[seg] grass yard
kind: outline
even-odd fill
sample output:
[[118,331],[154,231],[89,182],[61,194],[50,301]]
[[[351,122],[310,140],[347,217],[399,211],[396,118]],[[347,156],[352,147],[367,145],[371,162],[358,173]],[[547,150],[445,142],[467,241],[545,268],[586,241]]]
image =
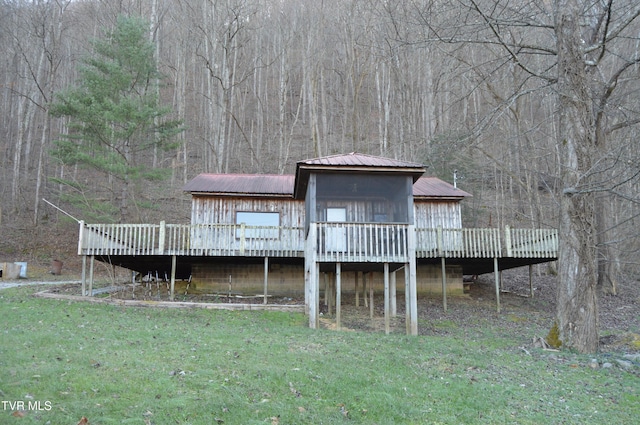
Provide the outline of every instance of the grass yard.
[[0,342],[0,424],[31,424],[76,425],[84,417],[92,424],[406,424],[634,424],[640,417],[640,376],[617,368],[590,368],[591,357],[565,352],[557,353],[522,347],[531,341],[531,335],[510,334],[488,326],[470,331],[446,318],[427,326],[446,329],[447,335],[410,337],[377,333],[318,330],[307,329],[304,315],[274,312],[238,312],[185,309],[132,308],[35,298],[30,295],[39,288],[25,287],[0,290],[0,315],[2,322]]

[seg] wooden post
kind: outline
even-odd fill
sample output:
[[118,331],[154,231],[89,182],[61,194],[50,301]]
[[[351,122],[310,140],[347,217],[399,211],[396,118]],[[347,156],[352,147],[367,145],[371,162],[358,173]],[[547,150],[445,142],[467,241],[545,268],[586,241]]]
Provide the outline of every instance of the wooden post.
[[83,243],[85,226],[83,220],[79,220],[79,230],[78,249],[78,255],[82,255],[83,253]]
[[245,223],[241,223],[240,226],[240,248],[239,246],[240,255],[244,255],[245,251],[246,241],[245,235],[246,227]]
[[306,288],[305,303],[305,310],[309,317],[309,327],[313,329],[318,328],[319,308],[319,266],[316,260],[316,249],[317,227],[315,223],[310,223],[307,238],[305,245],[305,284]]
[[505,242],[507,254],[507,257],[511,257],[513,256],[512,243],[511,237],[510,226],[506,225],[508,226],[505,226]]
[[385,330],[385,334],[390,334],[390,314],[391,316],[390,307],[390,286],[389,267],[389,263],[384,262],[384,310]]
[[416,264],[416,234],[414,225],[409,225],[408,232],[408,243],[409,265],[408,273],[410,277],[409,279],[410,287],[410,299],[411,321],[410,332],[411,330],[411,335],[418,335],[418,323],[417,300],[417,287]]
[[533,272],[533,265],[529,265],[529,284],[530,294],[530,298],[533,298],[534,296],[533,286],[532,282]]
[[373,319],[374,315],[374,295],[373,280],[373,276],[371,271],[369,274],[369,302],[370,314],[370,318]]
[[410,323],[411,323],[410,297],[410,281],[409,268],[409,264],[407,263],[404,268],[405,284],[405,311],[406,333],[408,335],[410,335],[411,329]]
[[494,267],[495,285],[496,297],[497,307],[497,311],[499,314],[501,310],[500,305],[500,275],[498,262],[498,258],[494,256]]
[[93,290],[94,272],[94,268],[95,256],[91,254],[90,259],[89,282],[89,287],[88,291],[87,296],[92,296],[93,294]]
[[177,265],[177,257],[175,254],[171,256],[172,261],[171,266],[170,287],[170,300],[172,301],[174,300],[175,290],[176,269]]
[[164,255],[165,249],[166,222],[163,220],[164,221],[160,221],[159,233],[158,238],[158,251],[157,255]]
[[315,289],[315,293],[314,297],[315,303],[314,307],[315,313],[315,318],[316,328],[320,327],[319,326],[319,315],[320,311],[319,306],[320,292],[318,278],[319,280],[320,268],[320,264],[317,262],[315,262],[315,274],[316,278]]
[[446,313],[447,310],[447,290],[446,269],[446,262],[445,257],[441,257],[441,276],[442,284],[443,304],[443,308]]
[[364,307],[367,308],[368,306],[367,287],[368,280],[367,277],[367,273],[363,272],[362,277],[363,275],[363,290],[362,295],[364,302]]
[[335,300],[336,316],[336,329],[340,331],[341,325],[341,263],[337,261],[336,266],[336,270],[335,283],[336,285],[335,292],[336,302]]
[[325,288],[325,292],[324,297],[328,315],[331,316],[333,312],[333,306],[334,302],[333,299],[332,282],[333,276],[331,276],[327,273],[322,273]]
[[442,226],[438,226],[436,230],[437,246],[437,250],[438,256],[443,257],[444,257],[444,253],[443,255],[444,250],[443,235],[443,230]]
[[264,261],[264,297],[263,304],[267,304],[268,296],[268,279],[269,261],[268,257],[265,256]]
[[86,276],[87,256],[83,254],[82,259],[82,263],[81,282],[82,286],[81,287],[81,292],[82,296],[86,296],[87,295],[86,290]]
[[391,317],[397,317],[397,280],[396,271],[393,271],[390,276],[390,292],[391,300],[390,298]]
[[307,296],[308,302],[309,328],[316,329],[318,324],[317,315],[318,302],[315,298],[316,288],[318,284],[317,279],[317,265],[314,263],[310,264],[307,272],[308,286]]
[[354,282],[355,288],[355,306],[358,307],[359,307],[359,301],[358,284],[359,276],[360,272],[356,271],[355,274],[355,284]]

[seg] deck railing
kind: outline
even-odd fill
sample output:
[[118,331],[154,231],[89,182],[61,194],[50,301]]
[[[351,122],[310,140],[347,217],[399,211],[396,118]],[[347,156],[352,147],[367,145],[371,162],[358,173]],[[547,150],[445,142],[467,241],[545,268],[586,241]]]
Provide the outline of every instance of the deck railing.
[[169,224],[162,222],[158,224],[85,224],[81,222],[78,250],[78,255],[181,255],[204,256],[265,256],[302,257],[304,250],[303,229],[266,226],[247,226],[243,224],[219,224],[203,225]]
[[558,233],[557,229],[510,229],[508,226],[505,234],[507,238],[507,249],[506,256],[517,258],[557,258],[558,252]]
[[[81,222],[78,249],[78,255],[130,255],[253,256],[304,257],[304,229],[296,227],[250,226],[242,224],[217,224],[203,225],[169,224],[87,224]],[[489,228],[433,229],[419,228],[415,230],[416,258],[490,258],[501,257],[524,258],[557,258],[558,234],[556,229],[506,229]],[[387,262],[406,262],[408,253],[409,225],[392,223],[326,223],[316,223],[317,229],[315,243],[318,261]]]
[[321,262],[408,262],[408,233],[409,225],[405,224],[385,223],[347,223],[326,222],[317,224],[318,228],[316,244],[317,260]]
[[496,228],[427,229],[423,228],[416,229],[416,257],[421,258],[436,258],[440,257],[453,258],[491,258],[500,257],[523,258],[557,258],[558,244],[558,234],[557,229],[512,229],[508,226],[503,230]]
[[293,227],[261,226],[248,226],[244,224],[210,224],[208,225],[195,225],[191,227],[191,240],[190,249],[191,255],[214,256],[256,256],[263,257],[267,256],[288,257],[303,257],[304,249],[304,237],[303,228]]

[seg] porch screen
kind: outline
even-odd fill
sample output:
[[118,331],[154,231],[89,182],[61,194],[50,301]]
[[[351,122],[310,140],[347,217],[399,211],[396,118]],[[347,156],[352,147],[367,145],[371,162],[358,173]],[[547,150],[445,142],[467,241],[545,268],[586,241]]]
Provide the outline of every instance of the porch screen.
[[339,221],[326,216],[328,207],[346,207],[346,216],[343,220],[347,222],[409,223],[408,203],[411,187],[407,182],[407,176],[367,174],[328,173],[317,175],[316,214],[318,221]]
[[[244,238],[263,239],[279,239],[280,214],[277,212],[236,212],[236,224],[246,224]],[[236,231],[236,237],[240,239],[241,235],[242,229],[238,228]]]

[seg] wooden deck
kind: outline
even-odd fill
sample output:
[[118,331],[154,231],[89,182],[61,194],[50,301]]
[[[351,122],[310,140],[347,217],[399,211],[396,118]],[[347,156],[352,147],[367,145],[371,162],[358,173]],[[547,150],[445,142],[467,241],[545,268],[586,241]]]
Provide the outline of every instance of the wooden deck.
[[[435,259],[439,258],[456,259],[543,259],[547,261],[557,258],[558,234],[556,229],[469,228],[451,229],[438,228],[434,229],[416,228],[408,224],[380,223],[316,223],[317,228],[315,244],[318,262],[375,262],[402,263],[407,262],[409,253],[409,232],[415,232],[415,251],[417,259]],[[304,258],[305,233],[303,228],[289,227],[250,226],[231,224],[194,225],[180,224],[86,224],[81,221],[78,246],[78,255],[97,256],[127,256],[236,257],[261,257]]]

